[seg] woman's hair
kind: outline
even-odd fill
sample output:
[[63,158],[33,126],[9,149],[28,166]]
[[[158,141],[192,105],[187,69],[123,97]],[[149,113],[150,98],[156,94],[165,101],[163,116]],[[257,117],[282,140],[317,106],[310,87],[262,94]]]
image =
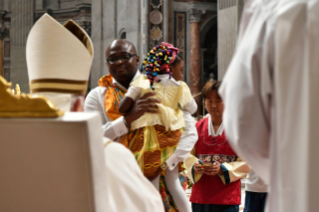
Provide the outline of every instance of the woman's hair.
[[145,72],[149,81],[150,81],[150,86],[152,90],[154,90],[153,85],[154,81],[159,82],[161,81],[157,78],[157,76],[159,71],[165,70],[169,74],[171,79],[171,72],[169,66],[170,65],[175,62],[177,53],[180,51],[171,44],[166,43],[162,42],[162,45],[159,45],[155,47],[148,53],[143,62],[143,69]]
[[221,99],[221,98],[218,93],[218,91],[222,81],[209,80],[205,85],[202,90],[202,95],[204,99],[210,98],[209,97],[210,93],[212,90],[216,90],[219,98]]

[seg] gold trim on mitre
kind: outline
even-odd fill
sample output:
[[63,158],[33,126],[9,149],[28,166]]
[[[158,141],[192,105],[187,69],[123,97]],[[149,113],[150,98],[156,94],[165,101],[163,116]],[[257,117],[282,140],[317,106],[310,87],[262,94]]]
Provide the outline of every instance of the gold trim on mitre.
[[[67,21],[63,26],[48,14],[44,14],[33,26],[29,34],[27,42],[27,61],[30,86],[30,93],[53,92],[59,93],[80,94],[85,95],[87,88],[90,71],[93,59],[93,43],[88,34],[78,25],[72,20]],[[55,81],[60,79],[60,82]]]
[[75,94],[85,95],[85,93],[87,89],[88,81],[77,81],[73,80],[53,79],[40,79],[38,80],[34,80],[30,82],[30,87],[31,93],[48,92],[62,93]]
[[19,96],[15,96],[12,92],[11,88],[12,84],[7,82],[4,78],[0,76],[0,117],[6,117],[4,118],[15,117],[57,117],[62,116],[65,112],[59,110],[47,99],[43,97],[33,97],[29,95],[23,93]]

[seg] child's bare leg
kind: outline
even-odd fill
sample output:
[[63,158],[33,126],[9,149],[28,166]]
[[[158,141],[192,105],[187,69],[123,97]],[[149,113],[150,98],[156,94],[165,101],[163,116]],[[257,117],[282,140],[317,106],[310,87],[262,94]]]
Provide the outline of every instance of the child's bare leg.
[[168,189],[173,198],[174,201],[177,207],[180,212],[191,212],[191,209],[189,201],[180,183],[178,172],[179,169],[177,165],[171,172],[168,168],[166,171],[165,176],[165,182]]
[[160,175],[158,176],[153,180],[151,182],[158,191],[159,189],[159,183]]

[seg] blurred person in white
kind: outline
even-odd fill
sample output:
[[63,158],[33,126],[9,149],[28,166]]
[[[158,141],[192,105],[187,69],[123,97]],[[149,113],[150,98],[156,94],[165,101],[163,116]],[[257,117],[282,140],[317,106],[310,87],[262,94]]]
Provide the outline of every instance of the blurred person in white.
[[251,0],[246,2],[242,18],[237,47],[222,84],[220,92],[225,104],[224,119],[224,124],[230,143],[235,150],[269,186],[269,195],[267,200],[266,211],[277,212],[309,212],[318,211],[319,203],[318,199],[319,193],[318,169],[315,168],[319,161],[319,132],[318,128],[319,124],[319,94],[319,62],[318,58],[319,52],[319,0],[301,0],[297,1],[285,0],[270,1],[266,0]]
[[[90,38],[84,30],[71,20],[62,25],[45,13],[36,23],[31,30],[27,42],[27,60],[31,94],[45,96],[57,107],[65,111],[82,112],[81,114],[88,114],[83,112],[84,95],[86,93],[90,70],[93,59],[93,44]],[[122,145],[103,137],[106,172],[107,197],[105,195],[105,201],[110,203],[108,211],[117,212],[130,211],[143,212],[156,211],[163,212],[164,210],[160,196],[158,192],[154,187],[143,175],[137,164],[133,155],[129,150]],[[95,127],[99,128],[101,123],[97,122]],[[129,182],[127,178],[129,175]]]

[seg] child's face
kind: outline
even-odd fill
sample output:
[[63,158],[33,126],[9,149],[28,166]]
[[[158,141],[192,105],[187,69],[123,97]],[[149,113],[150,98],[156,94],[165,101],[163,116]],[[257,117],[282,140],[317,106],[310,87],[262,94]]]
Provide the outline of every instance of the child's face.
[[208,112],[211,116],[212,118],[217,117],[221,118],[223,113],[224,107],[224,105],[222,99],[220,99],[218,94],[217,91],[218,90],[212,90],[209,95],[208,98],[205,99],[205,107]]
[[184,61],[182,61],[170,67],[171,68],[172,76],[176,81],[180,81],[184,79],[184,74],[183,76],[184,70],[184,65],[185,67]]

